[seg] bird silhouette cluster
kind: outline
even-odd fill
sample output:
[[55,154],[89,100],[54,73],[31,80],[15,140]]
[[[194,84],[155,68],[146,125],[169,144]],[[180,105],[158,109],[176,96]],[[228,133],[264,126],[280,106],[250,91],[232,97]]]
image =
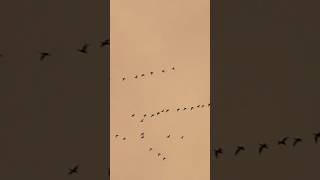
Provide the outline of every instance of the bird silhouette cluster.
[[[287,147],[290,145],[290,146],[295,147],[301,143],[303,143],[304,142],[302,138],[300,137],[292,137],[286,136],[276,141],[275,144],[267,143],[261,143],[257,144],[256,148],[254,148],[259,155],[262,155],[263,153],[264,152],[270,150],[272,145],[278,146],[282,146]],[[248,148],[242,145],[236,145],[238,146],[234,146],[233,155],[236,156],[241,155],[239,154],[245,153],[248,149]],[[214,157],[217,158],[223,155],[224,153],[224,149],[221,147],[218,148],[210,150],[210,153],[214,153]],[[315,144],[317,144],[319,140],[320,136],[320,132],[317,132],[312,134],[312,138]],[[289,144],[289,142],[291,139],[291,143]]]
[[[174,112],[178,113],[179,112],[189,112],[197,109],[201,109],[206,107],[210,108],[214,106],[211,106],[211,103],[207,103],[209,104],[199,104],[195,106],[186,106],[178,107],[173,109],[167,108],[163,108],[163,109],[156,112],[150,113],[145,113],[142,115],[141,116],[140,122],[145,122],[143,121],[147,118],[154,118],[161,115],[161,113],[165,113]],[[134,113],[130,115],[131,118],[135,118],[136,116],[136,114]]]
[[[88,54],[89,52],[88,50],[91,45],[86,43],[85,44],[81,46],[81,47],[77,49],[75,47],[75,52],[77,52],[81,54]],[[42,61],[43,61],[48,58],[54,55],[52,53],[47,51],[42,51],[44,52],[39,52],[39,60]],[[110,41],[109,39],[105,39],[107,40],[100,41],[99,46],[101,48],[106,47],[104,46],[108,46],[110,45]],[[2,53],[0,53],[0,57],[1,59],[7,56]],[[2,64],[5,61],[1,61]]]
[[[141,73],[130,76],[126,76],[122,77],[122,81],[127,81],[133,79],[131,80],[143,79],[148,76],[150,77],[154,76],[155,72],[153,71],[148,72],[150,73]],[[163,68],[160,72],[159,70],[159,73],[164,73],[169,72],[164,69]],[[171,67],[170,70],[173,71],[177,69],[175,67]]]

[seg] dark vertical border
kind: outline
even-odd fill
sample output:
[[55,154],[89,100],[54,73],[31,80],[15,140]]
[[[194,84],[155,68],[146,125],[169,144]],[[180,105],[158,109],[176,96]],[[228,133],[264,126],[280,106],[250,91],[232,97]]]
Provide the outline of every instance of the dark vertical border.
[[212,180],[214,179],[215,169],[215,164],[213,161],[213,157],[212,150],[214,147],[216,141],[215,139],[216,131],[215,127],[216,119],[215,113],[214,111],[216,106],[215,99],[215,87],[216,73],[215,68],[217,68],[216,64],[217,50],[216,51],[217,37],[216,29],[217,21],[217,0],[210,0],[210,101],[212,108],[211,106],[210,117],[210,179]]
[[[106,79],[105,83],[106,87],[105,86],[106,91],[104,99],[105,99],[105,106],[106,108],[105,119],[106,135],[105,133],[106,141],[105,145],[106,153],[106,159],[107,179],[109,180],[110,178],[109,174],[110,172],[110,45],[108,49],[107,48],[106,61],[102,61],[105,63],[104,66],[107,69],[105,70],[106,74],[105,75]],[[106,36],[110,38],[110,0],[106,0],[106,4],[107,8],[106,13],[106,31],[107,35]]]

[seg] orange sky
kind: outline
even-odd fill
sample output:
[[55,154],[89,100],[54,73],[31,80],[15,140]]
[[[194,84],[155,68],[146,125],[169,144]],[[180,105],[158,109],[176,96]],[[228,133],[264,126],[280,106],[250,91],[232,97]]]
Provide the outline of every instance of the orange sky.
[[[205,180],[210,178],[210,112],[207,106],[210,99],[210,0],[111,0],[111,37],[112,41],[111,52],[111,128],[110,136],[111,152],[111,180],[117,180]],[[145,118],[144,122],[140,122],[144,113],[155,113],[167,108],[171,111],[161,114],[154,118]],[[192,112],[189,108],[200,104],[205,104],[205,108],[195,108]],[[188,107],[185,112],[175,112],[178,107]],[[145,139],[138,138],[141,132],[145,133]],[[162,153],[161,157],[166,156],[166,160],[157,157],[158,152]],[[133,113],[137,115],[133,118],[129,117]],[[147,151],[150,147],[154,148],[151,152]],[[126,81],[122,81],[122,77],[127,77]],[[170,138],[166,138],[167,134],[171,134]],[[150,71],[155,72],[151,77]],[[119,134],[118,139],[113,136]],[[184,140],[179,138],[184,135]],[[139,75],[137,79],[132,77]],[[164,69],[164,74],[160,71]],[[126,136],[126,140],[121,139]],[[170,69],[174,66],[175,70]],[[145,77],[140,76],[144,73]]]

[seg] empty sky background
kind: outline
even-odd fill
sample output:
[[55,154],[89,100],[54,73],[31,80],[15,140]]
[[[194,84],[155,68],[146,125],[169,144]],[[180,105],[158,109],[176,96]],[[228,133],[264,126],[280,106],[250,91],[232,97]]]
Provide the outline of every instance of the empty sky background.
[[[111,103],[111,130],[110,134],[111,158],[111,180],[123,180],[127,179],[136,180],[146,179],[159,180],[173,179],[178,180],[208,180],[210,176],[210,159],[209,155],[210,137],[210,112],[207,105],[210,99],[210,0],[201,0],[197,1],[191,0],[140,0],[136,1],[126,0],[111,0],[111,69]],[[167,108],[171,111],[163,113],[154,118],[150,118],[150,113],[155,113]],[[158,151],[168,158],[164,161],[156,156]],[[196,108],[190,112],[190,107],[204,104],[205,108]],[[149,117],[142,123],[138,122],[143,118],[143,113],[147,113]],[[189,108],[184,112],[176,112],[176,108]],[[145,139],[138,138],[141,132],[145,133]],[[133,118],[129,117],[133,113],[137,115]],[[114,134],[119,134],[120,138],[115,138]],[[126,77],[128,79],[122,82],[122,77]],[[150,147],[154,148],[151,152],[147,151]],[[166,138],[167,134],[171,134],[170,139]],[[138,79],[132,78],[136,75],[140,76]],[[185,136],[182,141],[179,136]],[[150,71],[155,72],[151,77]],[[141,78],[142,73],[147,74]],[[175,67],[174,72],[170,67]],[[127,140],[121,140],[125,136]],[[165,73],[160,72],[164,69]]]

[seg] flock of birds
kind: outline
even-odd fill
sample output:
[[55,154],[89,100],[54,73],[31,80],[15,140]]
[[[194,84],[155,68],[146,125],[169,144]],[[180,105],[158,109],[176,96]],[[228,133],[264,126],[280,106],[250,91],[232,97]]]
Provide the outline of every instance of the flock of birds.
[[[90,45],[86,43],[87,44],[85,44],[81,47],[75,50],[78,52],[82,54],[88,54],[88,49],[90,46]],[[43,61],[49,57],[52,56],[52,53],[45,51],[47,52],[39,52],[39,57],[40,61]],[[104,48],[102,47],[108,46],[110,45],[110,41],[109,39],[105,39],[107,40],[100,41],[99,47]],[[5,56],[4,54],[0,53],[0,58],[4,58]]]
[[[150,76],[154,75],[156,73],[154,71],[150,71],[149,73],[142,73],[139,75],[137,74],[132,77],[134,79],[138,79],[139,77],[142,78],[146,77],[148,74],[150,74]],[[123,77],[122,76],[122,81],[126,81],[129,80],[129,77],[125,77],[127,76]],[[166,71],[167,70],[163,69],[162,68],[161,73],[165,73]],[[174,71],[175,69],[175,67],[171,67],[170,71],[171,70]]]
[[[290,144],[294,147],[303,142],[303,139],[299,137],[291,138],[293,137],[283,137],[282,139],[278,140],[276,145],[281,146],[287,146],[288,144],[288,140],[292,139],[292,144]],[[257,151],[260,156],[264,151],[270,149],[270,144],[264,143],[259,143],[258,146]],[[212,150],[211,149],[211,153],[214,153],[215,158],[217,158],[225,153],[223,148],[217,148]],[[241,152],[245,151],[248,149],[244,146],[240,145],[238,147],[237,145],[234,151],[234,156],[238,156],[240,153]],[[318,143],[320,136],[320,132],[317,132],[312,134],[314,143]]]

